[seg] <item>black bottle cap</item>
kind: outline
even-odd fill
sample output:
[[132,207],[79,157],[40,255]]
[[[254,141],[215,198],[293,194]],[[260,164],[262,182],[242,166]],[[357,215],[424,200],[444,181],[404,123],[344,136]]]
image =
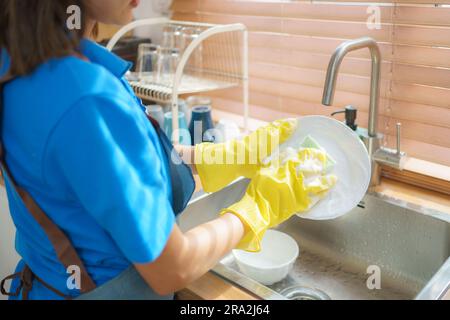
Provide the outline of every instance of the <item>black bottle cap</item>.
[[345,113],[345,119],[346,125],[352,129],[352,130],[356,131],[358,126],[357,125],[355,122],[356,122],[357,114],[357,109],[354,107],[350,105],[345,107],[345,110],[343,110],[332,113],[332,116],[337,115],[335,114]]

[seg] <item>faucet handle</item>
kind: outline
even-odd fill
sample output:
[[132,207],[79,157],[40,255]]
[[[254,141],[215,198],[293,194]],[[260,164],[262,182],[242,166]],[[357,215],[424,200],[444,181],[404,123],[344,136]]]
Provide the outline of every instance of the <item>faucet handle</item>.
[[372,157],[376,162],[393,167],[397,169],[403,170],[405,164],[406,158],[406,153],[401,151],[401,123],[396,123],[396,136],[397,144],[396,149],[392,149],[381,147],[375,151]]

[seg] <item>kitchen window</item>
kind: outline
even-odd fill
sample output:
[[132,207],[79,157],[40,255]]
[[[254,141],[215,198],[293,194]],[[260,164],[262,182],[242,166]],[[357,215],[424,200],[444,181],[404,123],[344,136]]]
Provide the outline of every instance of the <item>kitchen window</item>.
[[[331,55],[337,46],[345,40],[366,36],[374,37],[379,44],[383,56],[380,107],[379,131],[385,134],[384,145],[395,149],[396,139],[396,123],[402,122],[402,149],[412,158],[406,172],[400,173],[386,168],[385,174],[393,178],[420,184],[442,192],[450,193],[450,6],[450,0],[394,0],[357,2],[353,0],[337,1],[200,0],[174,0],[173,7],[174,19],[219,23],[244,23],[250,29],[250,117],[269,121],[285,116],[318,114],[328,115],[351,104],[359,110],[357,122],[360,127],[367,127],[371,68],[370,57],[368,50],[358,50],[344,59],[337,84],[337,90],[333,107],[324,107],[321,102],[326,69]],[[221,109],[241,114],[241,92],[232,90],[213,93],[215,108]]]

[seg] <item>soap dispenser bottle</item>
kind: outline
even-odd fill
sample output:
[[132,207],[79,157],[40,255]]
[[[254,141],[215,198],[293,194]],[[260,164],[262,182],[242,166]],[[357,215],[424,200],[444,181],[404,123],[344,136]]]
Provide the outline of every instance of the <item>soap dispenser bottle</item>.
[[354,131],[356,131],[358,126],[356,124],[357,113],[357,109],[354,107],[350,105],[348,106],[346,106],[344,110],[342,110],[332,113],[331,116],[336,116],[334,115],[345,113],[345,124]]
[[364,137],[364,130],[366,129],[361,128],[360,129],[356,123],[357,114],[357,110],[354,106],[350,105],[347,105],[344,110],[342,110],[332,113],[331,116],[335,116],[336,114],[340,114],[344,113],[345,115],[345,124],[361,137],[361,138]]

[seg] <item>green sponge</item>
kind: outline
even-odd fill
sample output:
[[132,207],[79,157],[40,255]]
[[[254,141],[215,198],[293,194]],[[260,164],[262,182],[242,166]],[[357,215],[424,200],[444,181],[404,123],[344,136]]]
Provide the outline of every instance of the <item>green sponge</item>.
[[[326,152],[319,144],[319,143],[310,136],[308,136],[310,135],[306,136],[301,145],[301,147],[306,148],[318,149],[323,151]],[[336,165],[336,161],[327,153],[327,163],[325,168],[327,171],[331,169]]]

